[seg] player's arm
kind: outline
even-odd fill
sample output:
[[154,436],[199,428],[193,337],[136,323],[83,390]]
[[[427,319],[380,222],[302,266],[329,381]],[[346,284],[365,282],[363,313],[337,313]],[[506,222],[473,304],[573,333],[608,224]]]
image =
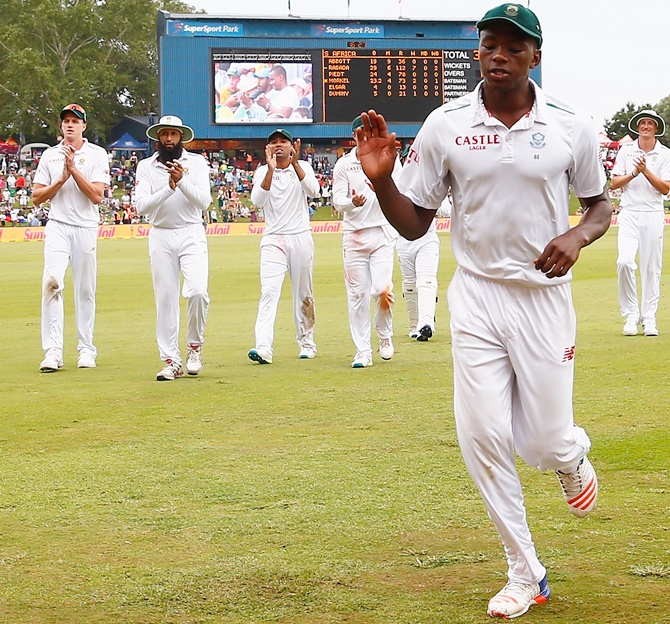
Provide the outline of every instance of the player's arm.
[[610,185],[613,190],[623,187],[633,180],[637,176],[639,172],[634,168],[633,172],[621,175],[612,175],[610,181]]
[[39,206],[46,201],[52,199],[62,187],[67,178],[56,181],[48,185],[36,183],[33,184],[33,188],[32,199],[34,204]]
[[299,159],[301,148],[301,139],[296,139],[292,146],[291,151],[291,163],[298,177],[299,181],[303,181],[305,177],[305,171],[301,165]]
[[408,198],[400,193],[392,177],[397,160],[396,135],[388,132],[388,128],[383,116],[378,114],[373,109],[362,114],[363,126],[356,130],[358,141],[358,156],[364,171],[373,186],[383,212],[391,225],[406,239],[413,240],[420,238],[428,231],[436,211],[418,207]]
[[298,138],[293,147],[292,159],[291,162],[304,190],[308,197],[313,198],[320,196],[320,185],[312,168],[308,162],[299,160],[301,142]]
[[176,182],[176,186],[186,197],[193,206],[204,212],[208,208],[212,201],[210,182],[209,168],[206,161],[202,156],[195,159],[194,164],[198,164],[194,167],[193,176],[189,179],[183,175]]
[[639,173],[638,169],[634,167],[630,172],[626,172],[627,167],[625,163],[627,162],[626,156],[628,152],[624,148],[617,154],[610,178],[610,187],[614,190],[622,188],[632,181]]
[[333,170],[333,175],[332,196],[333,204],[336,210],[341,213],[348,212],[355,209],[355,205],[349,194],[349,183],[348,178],[344,169],[344,160],[341,158],[336,164]]
[[[250,196],[251,203],[259,208],[265,205],[269,196],[269,190],[272,180],[272,175],[269,176],[269,183],[268,180],[268,175],[269,167],[265,166],[258,167],[254,175],[254,180]],[[269,184],[267,189],[263,186],[267,183]],[[263,170],[267,167],[267,171]]]
[[660,194],[665,195],[670,191],[670,184],[665,180],[661,178],[648,169],[645,156],[642,156],[635,161],[636,168]]
[[612,207],[607,190],[603,189],[601,195],[585,198],[579,198],[581,203],[585,210],[584,214],[578,225],[550,241],[542,253],[534,262],[535,268],[545,273],[548,278],[564,276],[577,261],[582,248],[590,244],[602,236],[607,230],[611,224]]
[[[70,176],[66,166],[63,167],[62,177],[52,182],[48,170],[48,168],[42,169],[43,165],[41,162],[36,173],[36,177],[46,177],[48,184],[33,182],[33,188],[32,197],[34,205],[39,205],[53,198],[62,187]],[[45,176],[40,175],[44,172]]]
[[266,145],[265,150],[267,169],[265,175],[260,184],[261,188],[266,191],[269,191],[271,187],[274,171],[276,167],[276,155],[274,154],[270,145]]
[[105,185],[103,182],[91,182],[85,176],[76,166],[74,162],[74,157],[75,151],[73,147],[66,144],[63,148],[65,155],[65,166],[69,174],[73,179],[82,193],[93,203],[97,205],[103,200]]
[[169,184],[164,185],[154,193],[151,180],[149,173],[149,168],[151,165],[148,159],[139,163],[136,172],[136,184],[135,188],[136,210],[138,214],[146,216],[158,209],[166,200],[176,192],[171,188]]

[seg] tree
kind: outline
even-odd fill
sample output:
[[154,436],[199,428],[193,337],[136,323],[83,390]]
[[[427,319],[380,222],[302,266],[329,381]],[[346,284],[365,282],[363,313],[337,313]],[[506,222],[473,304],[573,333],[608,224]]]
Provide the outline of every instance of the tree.
[[0,29],[0,55],[3,60],[0,66],[0,136],[26,137],[26,142],[33,140],[53,142],[58,132],[59,112],[64,105],[73,102],[81,103],[90,113],[87,134],[93,140],[106,141],[109,128],[125,115],[144,115],[157,108],[157,77],[156,18],[159,9],[184,13],[194,12],[193,8],[177,0],[13,0],[4,7]]
[[654,110],[665,120],[666,124],[666,130],[665,134],[661,137],[659,137],[660,141],[667,146],[670,146],[670,96],[668,96],[663,99],[655,106]]

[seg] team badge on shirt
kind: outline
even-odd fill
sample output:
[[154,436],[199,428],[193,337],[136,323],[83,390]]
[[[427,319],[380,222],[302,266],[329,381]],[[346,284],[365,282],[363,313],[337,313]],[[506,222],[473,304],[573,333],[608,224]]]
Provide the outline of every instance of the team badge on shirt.
[[545,136],[542,132],[536,132],[531,135],[530,147],[534,149],[542,149],[546,147]]

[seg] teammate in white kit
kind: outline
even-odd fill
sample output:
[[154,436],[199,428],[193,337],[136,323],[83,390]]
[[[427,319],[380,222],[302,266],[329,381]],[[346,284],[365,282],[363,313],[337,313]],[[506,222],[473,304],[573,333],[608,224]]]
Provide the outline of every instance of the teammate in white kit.
[[[338,160],[333,171],[333,203],[338,212],[343,213],[343,258],[350,330],[356,350],[352,368],[365,368],[373,365],[371,339],[370,297],[374,298],[376,305],[375,326],[379,339],[381,359],[389,360],[394,356],[392,314],[394,299],[392,282],[395,244],[398,234],[389,224],[380,207],[373,188],[362,170],[356,147]],[[393,175],[397,180],[401,169],[400,159],[396,159]],[[352,123],[353,132],[363,124],[359,115]]]
[[[629,120],[629,129],[640,136],[636,141],[622,147],[618,154],[612,171],[611,184],[612,189],[623,188],[618,221],[618,253],[617,266],[619,302],[622,316],[626,319],[623,329],[625,335],[632,336],[638,334],[638,326],[641,319],[645,336],[658,336],[656,317],[659,302],[663,252],[664,220],[664,196],[670,192],[670,150],[655,138],[665,134],[665,122],[654,110],[642,110]],[[637,293],[635,260],[638,250],[642,288],[642,306],[640,311]]]
[[[426,342],[435,334],[435,322],[438,282],[437,278],[440,254],[440,243],[434,220],[424,235],[418,239],[412,241],[400,236],[396,244],[403,281],[402,282],[403,296],[408,314],[409,328],[409,337],[420,342]],[[451,203],[448,195],[436,213],[437,217],[451,217]]]
[[180,273],[184,275],[182,294],[187,300],[187,356],[185,368],[189,375],[198,375],[202,368],[202,348],[207,314],[210,301],[208,294],[208,250],[203,217],[212,200],[210,187],[209,166],[203,155],[188,152],[182,145],[193,140],[193,130],[183,124],[179,117],[168,115],[160,118],[159,123],[148,128],[146,136],[158,142],[158,150],[154,155],[138,163],[136,175],[136,206],[138,214],[145,216],[152,226],[149,235],[149,251],[157,314],[157,328],[156,333],[160,357],[165,366],[157,375],[157,381],[171,381],[184,375],[179,343],[180,307]]
[[49,220],[46,227],[44,253],[44,270],[42,284],[42,316],[41,323],[42,345],[46,355],[40,365],[41,372],[55,372],[64,365],[63,355],[64,311],[62,292],[64,288],[64,279],[68,264],[72,265],[75,310],[78,338],[78,368],[96,368],[97,350],[93,343],[95,316],[95,301],[97,266],[97,231],[99,223],[98,206],[110,181],[107,152],[101,147],[91,144],[83,136],[86,126],[87,117],[85,109],[76,103],[63,108],[60,114],[63,139],[59,144],[46,150],[43,154],[35,174],[33,190],[33,201],[37,206],[50,199]]
[[[515,618],[550,597],[546,570],[537,555],[527,522],[519,476],[515,466],[515,449],[527,464],[556,471],[571,512],[580,517],[587,515],[597,502],[597,478],[587,456],[591,443],[585,431],[574,424],[572,401],[576,324],[570,289],[571,270],[582,248],[602,236],[610,224],[611,208],[599,159],[596,131],[589,117],[546,95],[529,77],[530,70],[540,64],[542,36],[537,16],[521,4],[505,4],[490,10],[478,24],[480,64],[483,80],[472,93],[440,107],[428,116],[407,158],[397,188],[390,177],[395,159],[395,134],[389,134],[384,118],[373,111],[363,115],[364,128],[359,130],[359,158],[392,225],[410,240],[424,235],[449,188],[453,201],[451,242],[458,267],[448,290],[454,365],[454,407],[458,437],[464,460],[504,545],[508,566],[508,583],[488,604],[489,616]],[[579,225],[569,228],[569,185],[588,207]]]
[[265,227],[261,242],[260,273],[261,295],[255,329],[255,347],[249,351],[248,358],[260,364],[270,364],[273,360],[274,325],[284,277],[288,270],[292,285],[294,318],[300,359],[314,359],[317,351],[313,336],[314,332],[315,316],[312,279],[314,256],[314,244],[309,219],[308,199],[319,196],[320,185],[309,162],[299,159],[301,143],[299,138],[293,144],[293,137],[287,130],[279,128],[270,133],[265,151],[266,164],[258,167],[255,173],[251,197],[252,204],[264,211]]

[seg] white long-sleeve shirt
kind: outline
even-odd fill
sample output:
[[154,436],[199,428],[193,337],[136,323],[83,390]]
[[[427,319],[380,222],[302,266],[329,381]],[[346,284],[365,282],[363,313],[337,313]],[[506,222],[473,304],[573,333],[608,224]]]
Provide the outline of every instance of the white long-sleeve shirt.
[[203,156],[183,150],[181,157],[184,173],[174,189],[170,189],[168,169],[158,159],[158,153],[138,163],[136,175],[136,207],[138,214],[146,216],[147,220],[155,227],[174,229],[203,222],[203,214],[212,202],[210,186],[209,165]]
[[[382,227],[389,229],[389,233],[397,237],[397,233],[388,222],[381,208],[375,192],[370,188],[367,177],[363,171],[360,161],[357,156],[357,148],[353,148],[349,153],[339,159],[335,165],[333,172],[333,203],[338,212],[343,212],[343,232],[349,232],[374,227]],[[354,206],[352,199],[352,190],[358,194],[366,197],[366,201],[360,206]],[[397,182],[402,169],[399,159],[396,158],[392,178]]]
[[310,230],[308,198],[318,197],[320,190],[320,185],[311,166],[307,161],[299,160],[298,162],[304,173],[304,177],[301,182],[292,164],[283,169],[278,168],[274,169],[270,191],[263,189],[261,185],[268,171],[268,165],[259,166],[254,175],[253,187],[251,193],[251,200],[254,205],[264,210],[265,224],[264,234],[299,234]]

